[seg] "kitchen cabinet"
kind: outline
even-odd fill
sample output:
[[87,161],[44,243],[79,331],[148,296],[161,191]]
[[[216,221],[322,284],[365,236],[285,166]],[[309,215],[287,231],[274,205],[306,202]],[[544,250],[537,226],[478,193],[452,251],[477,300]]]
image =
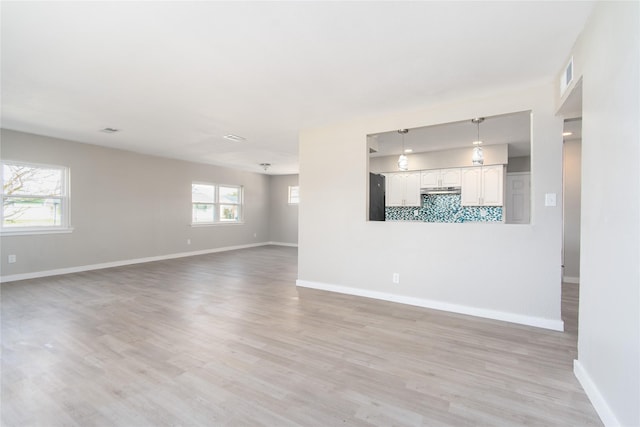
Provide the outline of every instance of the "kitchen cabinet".
[[462,169],[461,176],[461,205],[466,206],[503,206],[504,169],[503,165],[493,165],[480,167],[466,168]]
[[461,186],[461,169],[457,168],[451,168],[447,169],[425,170],[421,172],[421,188],[427,188],[452,187],[457,187]]
[[386,206],[421,206],[420,185],[420,172],[404,172],[402,173],[391,173],[385,174],[386,180],[386,193],[385,198],[386,202]]

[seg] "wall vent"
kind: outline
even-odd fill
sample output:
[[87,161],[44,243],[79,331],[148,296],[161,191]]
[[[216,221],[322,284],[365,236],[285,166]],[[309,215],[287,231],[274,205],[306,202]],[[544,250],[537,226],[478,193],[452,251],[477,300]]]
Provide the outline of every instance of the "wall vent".
[[572,56],[566,67],[561,77],[560,86],[560,95],[562,96],[566,90],[573,80],[573,58]]

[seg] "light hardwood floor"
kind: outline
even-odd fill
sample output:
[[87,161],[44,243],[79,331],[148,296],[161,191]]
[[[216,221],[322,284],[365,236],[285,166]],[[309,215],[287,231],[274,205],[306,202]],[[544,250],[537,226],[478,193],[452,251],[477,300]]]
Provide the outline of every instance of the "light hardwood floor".
[[576,352],[577,285],[565,286],[564,298],[567,332],[563,333],[357,297],[295,287],[297,249],[271,246],[83,273],[2,284],[2,425],[9,426],[212,426],[222,425],[311,426],[361,425],[394,426],[558,425],[591,426],[602,425],[571,371]]

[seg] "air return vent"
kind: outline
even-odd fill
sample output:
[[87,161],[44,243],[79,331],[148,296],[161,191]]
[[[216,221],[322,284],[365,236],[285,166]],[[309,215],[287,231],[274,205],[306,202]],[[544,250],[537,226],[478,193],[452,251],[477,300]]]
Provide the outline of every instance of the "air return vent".
[[563,95],[570,84],[573,80],[573,58],[572,56],[564,71],[561,77],[560,86],[561,97]]

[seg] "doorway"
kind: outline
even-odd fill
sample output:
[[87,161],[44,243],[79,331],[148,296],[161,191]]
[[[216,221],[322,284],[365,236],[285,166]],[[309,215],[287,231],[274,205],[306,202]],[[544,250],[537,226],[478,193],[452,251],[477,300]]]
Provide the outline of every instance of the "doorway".
[[580,275],[580,221],[581,199],[581,149],[582,145],[581,134],[582,118],[565,119],[563,137],[563,249],[562,253],[563,279],[564,283],[578,284]]
[[563,175],[562,188],[562,205],[563,209],[562,234],[562,315],[565,325],[565,332],[575,335],[577,347],[579,315],[580,251],[581,193],[582,123],[582,80],[578,80],[558,112],[558,115],[564,118],[562,157],[562,171]]

